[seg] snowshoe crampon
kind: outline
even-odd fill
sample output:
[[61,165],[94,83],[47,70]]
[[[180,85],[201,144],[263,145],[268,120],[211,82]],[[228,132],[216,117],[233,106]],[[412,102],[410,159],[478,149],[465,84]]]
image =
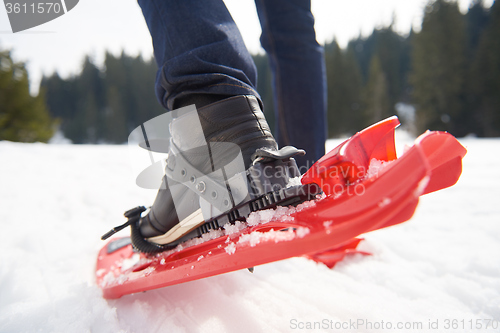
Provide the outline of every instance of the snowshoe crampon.
[[344,142],[323,157],[304,174],[301,180],[302,184],[314,183],[321,187],[324,195],[315,200],[306,202],[295,207],[279,207],[273,211],[251,213],[246,223],[238,222],[224,230],[217,230],[205,241],[201,239],[158,254],[148,255],[134,251],[128,237],[111,239],[99,252],[96,270],[97,283],[102,289],[104,298],[118,298],[124,295],[177,284],[255,266],[296,256],[304,256],[332,267],[348,253],[356,252],[359,241],[356,237],[364,233],[403,222],[411,218],[418,203],[419,196],[451,186],[459,179],[462,169],[461,161],[466,153],[465,148],[449,133],[429,131],[417,138],[414,144],[399,158],[395,155],[394,130],[399,124],[397,117],[391,117],[360,132]]

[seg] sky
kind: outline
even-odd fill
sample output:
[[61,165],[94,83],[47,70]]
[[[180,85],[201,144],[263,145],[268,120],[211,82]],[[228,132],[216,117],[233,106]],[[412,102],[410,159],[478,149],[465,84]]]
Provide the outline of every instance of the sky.
[[[90,55],[98,66],[102,63],[106,50],[118,56],[123,49],[127,54],[134,56],[140,54],[149,59],[153,52],[150,35],[137,2],[133,0],[81,0],[76,7],[59,18],[28,30],[12,34],[5,7],[0,5],[0,50],[11,49],[14,60],[25,62],[30,76],[32,94],[36,93],[42,75],[50,75],[56,70],[63,78],[79,72],[85,55]],[[393,29],[402,34],[408,33],[412,27],[418,31],[427,0],[312,0],[312,11],[314,15],[317,38],[320,43],[330,42],[334,37],[343,48],[351,38],[369,35],[373,29],[388,26],[394,18]],[[263,52],[259,42],[261,31],[253,0],[225,0],[226,5],[230,11],[240,30],[248,49],[253,53]],[[458,0],[462,13],[466,11],[472,0]],[[494,0],[484,0],[488,7]]]

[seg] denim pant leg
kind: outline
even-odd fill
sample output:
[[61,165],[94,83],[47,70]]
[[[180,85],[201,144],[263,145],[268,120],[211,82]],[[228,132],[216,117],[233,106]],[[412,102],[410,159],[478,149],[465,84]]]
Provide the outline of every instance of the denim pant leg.
[[315,161],[324,155],[327,129],[326,120],[326,73],[322,46],[317,43],[314,28],[314,19],[310,10],[310,0],[255,0],[262,28],[261,43],[263,47],[268,53],[273,74],[274,99],[277,125],[276,132],[279,146],[292,145],[306,150],[307,155],[296,159],[302,173]]
[[260,98],[255,88],[256,84],[257,74],[254,62],[245,46],[239,31],[222,0],[137,0],[142,10],[153,40],[154,53],[159,69],[156,81],[156,94],[161,104],[166,108],[170,110],[174,109],[176,100],[183,99],[187,96],[204,94],[229,96],[249,94]]

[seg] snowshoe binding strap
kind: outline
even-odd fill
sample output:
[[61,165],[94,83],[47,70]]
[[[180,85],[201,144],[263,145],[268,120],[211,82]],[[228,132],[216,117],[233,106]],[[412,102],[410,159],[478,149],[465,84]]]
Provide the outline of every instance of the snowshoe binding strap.
[[133,223],[137,222],[140,219],[141,213],[145,211],[147,209],[143,206],[140,206],[133,208],[125,212],[124,215],[127,219],[127,222],[119,226],[113,228],[102,236],[101,235],[101,240],[105,240],[107,239],[116,233],[125,228]]
[[253,212],[266,209],[270,209],[280,206],[287,206],[291,205],[295,206],[305,201],[312,200],[323,191],[315,183],[302,185],[298,179],[300,175],[298,168],[292,156],[303,153],[305,151],[290,147],[285,147],[281,150],[277,151],[271,151],[262,149],[254,154],[255,158],[260,162],[255,162],[246,172],[248,191],[248,199],[217,216],[206,220],[203,224],[184,236],[167,245],[176,245],[193,238],[200,237],[212,230],[220,229],[227,224],[233,224],[237,221],[243,221]]

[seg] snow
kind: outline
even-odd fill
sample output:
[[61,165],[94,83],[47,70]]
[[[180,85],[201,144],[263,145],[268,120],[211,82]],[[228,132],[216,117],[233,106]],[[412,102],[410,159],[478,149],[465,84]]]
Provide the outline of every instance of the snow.
[[224,249],[227,254],[231,255],[235,253],[236,249],[236,247],[235,243],[232,242],[228,244]]
[[255,226],[257,225],[266,223],[275,220],[285,221],[292,218],[288,218],[289,215],[305,207],[316,204],[312,201],[308,202],[304,202],[296,207],[278,207],[275,209],[269,209],[253,212],[248,216],[247,220],[247,224],[251,226]]
[[370,163],[367,171],[365,177],[367,179],[374,178],[378,177],[379,173],[385,168],[390,165],[393,161],[382,161],[374,158],[370,160]]
[[[103,299],[96,283],[94,270],[97,252],[103,244],[99,237],[111,228],[124,222],[122,213],[129,208],[152,203],[157,191],[136,188],[129,166],[127,146],[104,146],[27,144],[0,142],[0,332],[320,332],[378,332],[391,331],[404,332],[495,332],[500,324],[500,173],[500,140],[467,138],[460,141],[468,148],[462,178],[454,187],[422,197],[414,217],[406,223],[364,235],[360,250],[372,252],[372,256],[350,255],[332,270],[301,257],[256,267],[253,274],[245,270],[108,301]],[[397,140],[401,147],[410,142],[404,138]],[[338,141],[328,143],[332,149]]]

